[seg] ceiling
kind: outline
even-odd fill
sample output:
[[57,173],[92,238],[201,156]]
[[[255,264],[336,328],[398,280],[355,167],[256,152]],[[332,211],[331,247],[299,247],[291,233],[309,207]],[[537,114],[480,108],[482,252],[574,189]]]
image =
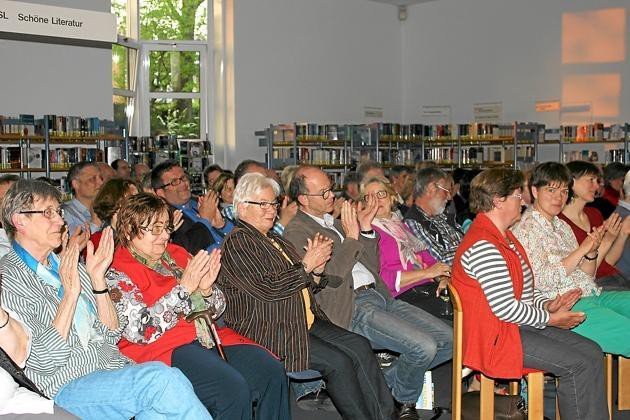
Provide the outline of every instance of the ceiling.
[[434,0],[371,0],[377,2],[389,4],[397,6],[407,6],[415,4],[424,3],[432,1],[436,1]]

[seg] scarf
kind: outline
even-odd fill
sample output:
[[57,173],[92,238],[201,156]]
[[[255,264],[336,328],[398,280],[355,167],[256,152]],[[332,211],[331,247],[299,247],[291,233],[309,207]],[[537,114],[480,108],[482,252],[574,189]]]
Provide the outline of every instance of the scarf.
[[[60,300],[63,296],[64,292],[59,273],[59,260],[58,256],[51,252],[47,258],[49,268],[40,263],[27,251],[17,242],[13,241],[12,246],[17,255],[38,278],[57,291],[57,295]],[[99,338],[99,334],[93,327],[96,317],[96,312],[95,308],[82,289],[78,298],[72,325],[76,333],[83,348],[87,349],[90,339],[95,339]]]
[[[174,277],[179,284],[184,270],[180,268],[170,254],[165,250],[159,260],[152,262],[141,255],[131,247],[127,248],[131,254],[138,262],[165,277]],[[206,348],[212,348],[214,344],[209,328],[201,318],[195,321],[195,327],[199,343]],[[192,312],[202,311],[206,309],[206,304],[204,299],[200,292],[196,291],[190,294]]]
[[424,265],[421,258],[418,253],[428,248],[424,243],[409,231],[405,227],[400,216],[396,213],[392,213],[390,218],[374,218],[373,225],[385,231],[395,239],[398,247],[400,261],[403,267],[406,267],[408,263],[412,263],[416,268],[423,269]]

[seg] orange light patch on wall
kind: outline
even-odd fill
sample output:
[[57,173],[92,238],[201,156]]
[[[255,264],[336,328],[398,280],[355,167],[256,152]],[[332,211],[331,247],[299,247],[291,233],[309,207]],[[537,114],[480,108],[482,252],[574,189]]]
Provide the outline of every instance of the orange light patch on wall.
[[626,12],[626,8],[614,8],[576,13],[564,13],[562,17],[562,64],[620,62],[625,60]]
[[[569,104],[590,104],[590,112],[587,113],[595,119],[617,118],[619,115],[619,102],[621,90],[621,78],[620,74],[613,73],[607,74],[570,75],[564,77],[562,91],[562,105],[565,106]],[[566,116],[566,122],[571,119],[571,114],[563,114],[563,120]],[[575,115],[578,119],[583,120],[583,115]]]

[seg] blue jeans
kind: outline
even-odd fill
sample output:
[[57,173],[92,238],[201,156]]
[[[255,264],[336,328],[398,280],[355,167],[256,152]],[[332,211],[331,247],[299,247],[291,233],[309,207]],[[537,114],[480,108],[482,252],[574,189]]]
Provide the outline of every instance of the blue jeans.
[[141,364],[126,366],[120,369],[95,371],[72,381],[63,386],[54,398],[56,404],[82,419],[129,419],[134,417],[138,420],[157,419],[211,419],[211,416],[195,395],[192,385],[178,369],[171,368],[160,362],[150,362]]
[[452,358],[453,332],[452,328],[442,321],[426,312],[405,302],[382,296],[376,289],[368,289],[357,294],[350,329],[354,332],[360,334],[369,339],[374,348],[390,350],[400,354],[399,359],[384,371],[384,375],[395,399],[402,403],[415,403],[422,391],[422,384],[425,372],[447,361]]

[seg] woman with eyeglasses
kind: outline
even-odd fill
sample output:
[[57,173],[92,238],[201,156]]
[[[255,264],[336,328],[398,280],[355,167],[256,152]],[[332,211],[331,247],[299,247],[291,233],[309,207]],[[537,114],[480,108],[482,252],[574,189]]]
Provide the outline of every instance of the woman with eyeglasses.
[[167,203],[153,194],[142,193],[124,198],[118,213],[116,226],[117,234],[114,259],[107,277],[110,293],[118,309],[128,320],[119,347],[122,353],[138,362],[157,360],[180,369],[191,382],[199,398],[215,419],[252,419],[252,405],[256,402],[256,419],[289,419],[288,390],[283,365],[266,350],[228,328],[218,328],[218,335],[225,346],[226,361],[220,357],[208,326],[199,320],[189,324],[184,318],[190,313],[208,309],[217,317],[225,310],[226,301],[222,292],[214,283],[220,268],[221,253],[217,248],[210,253],[203,249],[193,257],[183,248],[168,242],[172,231],[173,216]]
[[[237,222],[236,227],[225,239],[222,246],[222,267],[218,281],[231,303],[225,313],[226,323],[240,333],[259,342],[280,357],[291,376],[314,380],[320,376],[303,377],[310,370],[317,370],[326,383],[326,388],[334,404],[344,419],[390,419],[394,408],[392,398],[368,341],[364,338],[331,323],[316,301],[314,294],[326,287],[343,287],[339,281],[322,277],[325,266],[332,253],[332,240],[318,234],[307,240],[304,257],[300,257],[293,244],[272,230],[277,214],[280,186],[275,180],[256,173],[250,173],[241,177],[236,187],[234,201]],[[324,200],[332,194],[328,189],[318,194]]]
[[575,289],[580,289],[581,297],[572,309],[585,313],[585,320],[572,330],[595,341],[608,353],[630,356],[630,336],[627,329],[630,324],[630,291],[604,291],[594,282],[600,245],[606,232],[606,226],[592,227],[583,241],[579,244],[569,225],[558,217],[566,204],[573,181],[571,173],[565,165],[554,162],[547,162],[536,166],[532,173],[530,183],[533,200],[533,205],[525,211],[519,223],[512,228],[514,234],[523,246],[529,259],[536,282],[535,287],[547,298],[551,299]]
[[446,264],[438,262],[430,254],[425,243],[414,235],[404,223],[398,212],[393,211],[396,205],[396,195],[388,180],[382,177],[373,177],[368,179],[361,184],[361,198],[371,195],[377,197],[378,209],[372,224],[374,229],[379,235],[380,273],[393,297],[403,300],[428,312],[435,316],[444,317],[441,302],[438,298],[438,283],[444,280],[441,288],[446,287],[446,282],[450,274],[450,267]]

